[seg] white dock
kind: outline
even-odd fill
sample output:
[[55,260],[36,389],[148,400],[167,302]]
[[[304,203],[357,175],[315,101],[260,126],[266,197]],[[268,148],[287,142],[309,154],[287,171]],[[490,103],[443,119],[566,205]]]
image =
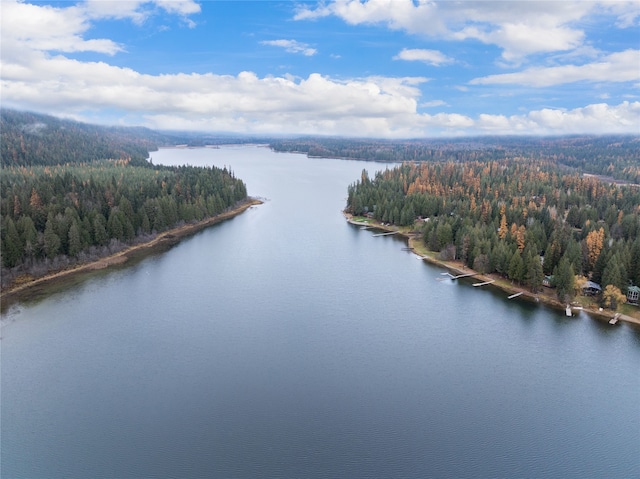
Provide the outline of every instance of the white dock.
[[616,314],[609,322],[609,324],[615,325],[618,321],[618,319],[620,315],[620,313],[616,313]]
[[395,232],[390,232],[380,233],[372,235],[372,237],[385,236],[389,235],[393,235],[397,233],[397,232],[393,231]]
[[475,287],[487,285],[495,282],[495,280],[491,280],[489,281],[477,283],[474,283],[473,286]]
[[512,299],[517,297],[523,294],[523,292],[519,292],[514,294],[513,294],[507,297],[509,298],[506,299]]
[[456,279],[468,277],[476,275],[478,273],[468,273],[466,274],[462,274],[455,276],[451,276],[454,280]]

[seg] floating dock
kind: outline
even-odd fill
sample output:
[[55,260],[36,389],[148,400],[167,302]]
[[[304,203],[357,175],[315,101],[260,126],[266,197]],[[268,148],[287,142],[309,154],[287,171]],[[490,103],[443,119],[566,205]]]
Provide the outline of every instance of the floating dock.
[[390,232],[380,233],[372,235],[372,237],[385,236],[389,235],[393,235],[397,233],[398,232],[392,231],[394,232]]
[[475,275],[478,273],[469,273],[465,274],[461,274],[456,276],[451,276],[451,277],[453,280],[461,278],[470,277]]
[[614,317],[609,321],[609,324],[615,325],[618,321],[619,319],[620,313],[616,313]]
[[506,299],[512,299],[517,297],[523,294],[523,292],[519,292],[514,294],[513,294],[507,297],[509,298]]
[[473,286],[476,287],[487,285],[495,282],[495,280],[489,280],[491,281],[487,281],[478,283],[474,283]]

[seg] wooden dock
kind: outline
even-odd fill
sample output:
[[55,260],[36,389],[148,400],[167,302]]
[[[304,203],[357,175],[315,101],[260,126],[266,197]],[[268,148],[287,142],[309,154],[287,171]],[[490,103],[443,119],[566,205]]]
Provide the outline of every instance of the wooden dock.
[[512,299],[517,297],[523,294],[523,292],[519,292],[514,294],[513,294],[507,297],[509,298],[506,299]]
[[397,233],[398,232],[392,231],[394,232],[390,232],[380,233],[372,235],[372,237],[385,236],[389,235],[393,235]]
[[613,318],[609,321],[609,324],[616,325],[619,319],[620,313],[616,313]]
[[470,277],[475,275],[478,273],[468,273],[466,274],[462,274],[455,276],[451,276],[453,280],[461,278]]
[[495,282],[495,280],[489,280],[491,281],[487,281],[478,283],[474,283],[473,286],[476,287],[487,285]]

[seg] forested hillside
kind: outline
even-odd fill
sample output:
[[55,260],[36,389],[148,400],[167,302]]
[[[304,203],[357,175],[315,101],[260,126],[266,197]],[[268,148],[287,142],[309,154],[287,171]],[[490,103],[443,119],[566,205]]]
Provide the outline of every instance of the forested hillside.
[[0,145],[0,158],[3,166],[20,166],[53,165],[69,163],[81,163],[101,159],[124,159],[143,160],[148,158],[148,152],[156,150],[159,144],[169,144],[171,138],[144,128],[107,127],[60,119],[50,116],[12,110],[2,109],[0,113],[0,130],[2,137]]
[[[3,112],[2,146],[3,162],[0,171],[0,245],[3,287],[22,274],[37,276],[77,263],[96,259],[120,250],[128,245],[150,239],[157,233],[185,223],[195,222],[217,215],[247,198],[246,185],[225,168],[177,167],[155,166],[146,161],[148,150],[161,135],[142,129],[113,129],[59,120],[29,113]],[[8,151],[13,161],[3,161]],[[5,130],[6,122],[14,122]]]
[[0,144],[0,161],[3,166],[21,166],[54,165],[69,163],[82,163],[99,159],[130,159],[133,164],[142,164],[142,160],[148,159],[149,152],[163,146],[186,145],[196,147],[208,145],[267,142],[269,140],[249,137],[182,132],[159,132],[141,127],[130,127],[102,126],[61,119],[46,115],[0,108],[0,130],[3,138]]
[[541,287],[544,274],[553,275],[559,298],[565,300],[573,296],[576,283],[587,277],[605,287],[611,285],[624,292],[630,284],[640,285],[640,187],[619,185],[589,177],[564,172],[552,161],[511,159],[499,161],[489,161],[406,163],[396,168],[379,173],[371,180],[364,171],[360,180],[349,187],[347,210],[355,215],[371,215],[379,221],[400,225],[412,225],[418,217],[423,233],[423,240],[429,249],[440,252],[442,259],[460,259],[467,266],[484,273],[497,273],[528,286],[535,291]]
[[528,137],[488,137],[449,139],[430,139],[405,141],[357,140],[333,138],[315,138],[284,140],[271,143],[272,148],[278,151],[295,151],[318,157],[333,157],[387,162],[422,161],[453,161],[457,162],[478,161],[487,161],[517,158],[524,158],[534,160],[549,160],[557,164],[579,172],[608,176],[618,180],[640,184],[640,136],[583,136],[581,137],[554,137],[550,138]]

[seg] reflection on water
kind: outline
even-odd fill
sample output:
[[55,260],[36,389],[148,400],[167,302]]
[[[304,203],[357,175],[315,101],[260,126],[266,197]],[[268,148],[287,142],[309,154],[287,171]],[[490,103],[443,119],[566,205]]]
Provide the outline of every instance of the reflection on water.
[[406,246],[399,238],[381,237],[347,224],[341,214],[347,186],[358,178],[363,167],[371,170],[385,165],[271,153],[265,148],[225,148],[218,150],[163,150],[152,155],[154,163],[225,164],[246,181],[250,194],[270,198],[264,205],[193,236],[164,254],[148,258],[128,268],[104,273],[39,301],[15,307],[2,317],[2,477],[476,477],[632,477],[640,475],[640,413],[636,403],[640,393],[640,334],[628,326],[609,327],[582,314],[575,318],[525,301],[506,301],[504,293],[458,281],[438,281],[443,271],[402,250]]

